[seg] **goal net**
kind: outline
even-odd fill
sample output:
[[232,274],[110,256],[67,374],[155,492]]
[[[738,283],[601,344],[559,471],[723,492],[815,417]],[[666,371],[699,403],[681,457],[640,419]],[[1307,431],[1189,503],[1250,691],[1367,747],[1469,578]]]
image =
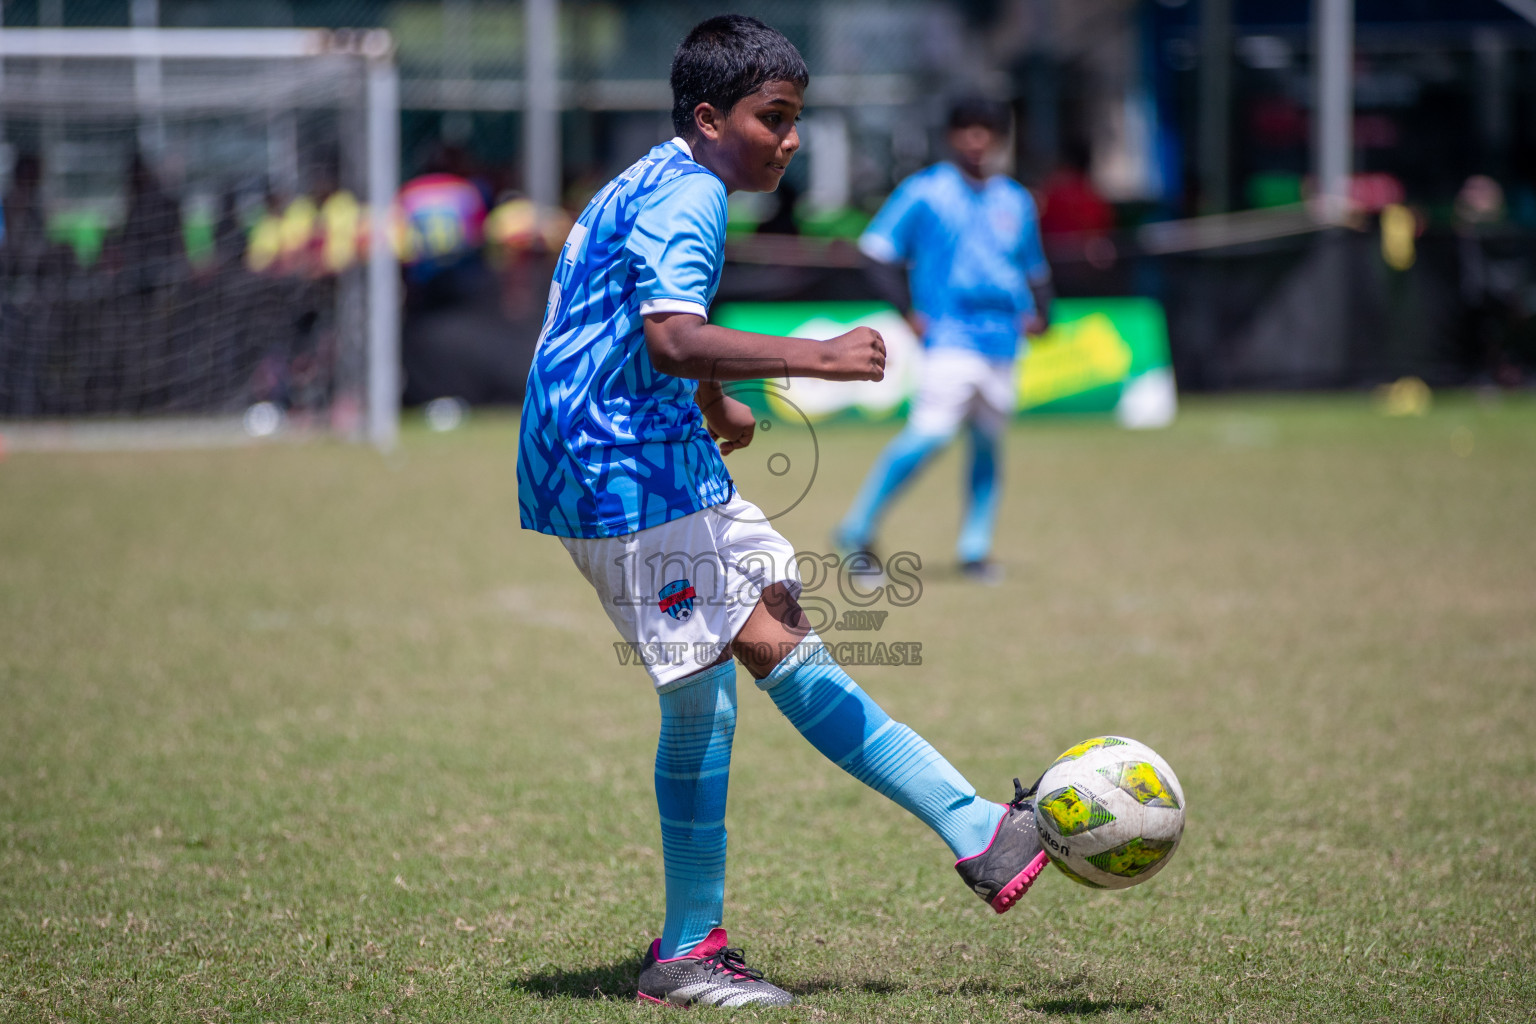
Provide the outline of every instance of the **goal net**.
[[392,444],[398,416],[398,272],[386,226],[398,176],[398,101],[388,34],[269,30],[6,30],[0,35],[0,437],[15,447],[214,443],[269,435],[323,433]]

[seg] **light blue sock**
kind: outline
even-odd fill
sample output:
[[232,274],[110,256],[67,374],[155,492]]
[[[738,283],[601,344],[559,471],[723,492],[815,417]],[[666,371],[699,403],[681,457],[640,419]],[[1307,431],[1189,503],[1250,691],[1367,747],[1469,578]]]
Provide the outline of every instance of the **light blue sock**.
[[837,528],[837,535],[841,542],[854,546],[863,546],[872,540],[885,508],[902,488],[949,440],[949,436],[919,433],[908,427],[887,445],[870,470],[849,510]]
[[729,661],[683,680],[683,685],[660,692],[661,724],[655,767],[655,785],[662,832],[666,912],[659,954],[664,959],[686,954],[722,922],[727,836],[724,824],[730,760],[737,710],[735,663]]
[[990,552],[1000,493],[998,485],[997,455],[1000,441],[972,424],[969,431],[972,451],[967,505],[957,546],[958,557],[961,563],[985,560]]
[[765,678],[758,682],[794,726],[825,756],[856,778],[918,817],[941,837],[959,859],[978,854],[988,847],[1004,812],[1003,806],[979,798],[971,785],[939,752],[907,726],[893,721],[827,654],[817,634],[811,633]]

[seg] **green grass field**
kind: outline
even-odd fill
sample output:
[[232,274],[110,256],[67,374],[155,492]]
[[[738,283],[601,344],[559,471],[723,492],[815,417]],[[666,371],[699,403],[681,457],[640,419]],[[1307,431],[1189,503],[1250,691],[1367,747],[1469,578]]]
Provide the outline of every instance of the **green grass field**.
[[[949,453],[891,518],[886,546],[922,555],[922,597],[861,638],[922,643],[923,665],[855,668],[862,685],[1000,800],[1071,742],[1107,731],[1154,745],[1178,770],[1191,808],[1181,852],[1146,886],[1111,894],[1080,888],[1052,870],[1016,911],[1000,919],[960,885],[937,838],[822,760],[745,679],[732,782],[727,926],[750,960],[803,998],[797,1009],[739,1016],[811,1021],[1526,1022],[1536,1019],[1536,402],[1443,398],[1426,418],[1388,419],[1354,398],[1193,401],[1172,430],[1138,435],[1093,422],[1027,422],[1013,433],[1000,550],[1009,580],[994,590],[964,585],[951,570],[960,461]],[[667,1012],[631,1002],[639,954],[660,926],[662,874],[651,781],[657,707],[642,671],[617,664],[611,626],[558,543],[517,529],[514,422],[485,416],[453,435],[410,429],[395,456],[331,444],[148,454],[12,455],[0,465],[0,1021],[658,1021]],[[888,430],[822,430],[816,481],[780,529],[802,549],[825,550],[825,537]],[[747,496],[779,500],[761,464],[771,432],[733,460]]]

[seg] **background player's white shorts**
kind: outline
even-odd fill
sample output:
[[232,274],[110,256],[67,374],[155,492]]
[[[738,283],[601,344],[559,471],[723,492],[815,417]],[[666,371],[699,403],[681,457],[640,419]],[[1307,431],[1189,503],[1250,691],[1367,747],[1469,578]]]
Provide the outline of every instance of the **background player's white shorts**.
[[908,428],[929,435],[950,436],[968,419],[983,431],[994,436],[1004,429],[1016,411],[1017,393],[1015,364],[1013,360],[992,359],[972,350],[951,347],[925,348],[922,358],[919,387],[908,421]]
[[644,664],[659,691],[675,688],[684,678],[714,663],[737,635],[766,587],[785,581],[796,598],[802,589],[793,547],[770,525],[758,507],[736,495],[727,501],[655,527],[612,538],[560,538],[582,574],[592,584],[629,651],[618,650],[625,660]]

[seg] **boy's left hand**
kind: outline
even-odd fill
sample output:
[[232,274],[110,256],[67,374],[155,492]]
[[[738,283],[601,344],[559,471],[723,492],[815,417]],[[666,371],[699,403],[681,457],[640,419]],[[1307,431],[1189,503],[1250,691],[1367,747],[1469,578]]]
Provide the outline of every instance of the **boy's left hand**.
[[[699,403],[711,436],[719,442],[722,455],[727,455],[750,444],[755,434],[756,415],[751,408],[739,400],[718,393]],[[705,398],[704,390],[701,386],[700,397]]]

